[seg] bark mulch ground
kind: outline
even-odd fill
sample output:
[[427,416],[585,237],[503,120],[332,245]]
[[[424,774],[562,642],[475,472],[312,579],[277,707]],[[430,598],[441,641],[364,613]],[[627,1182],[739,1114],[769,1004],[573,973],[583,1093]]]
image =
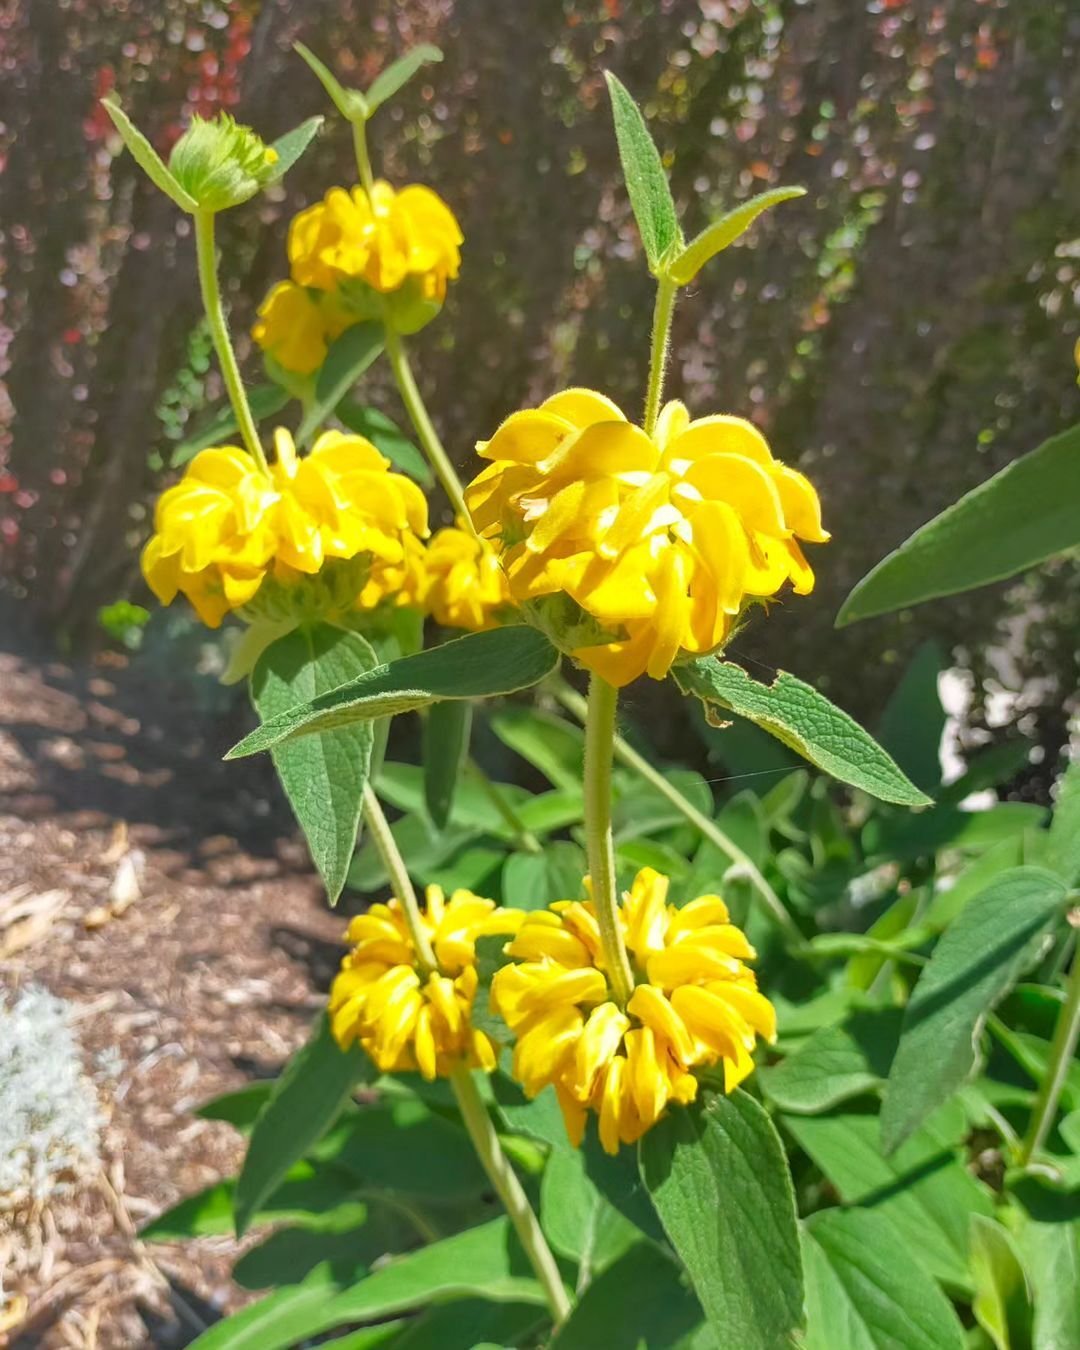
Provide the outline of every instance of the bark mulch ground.
[[144,1248],[137,1229],[180,1198],[235,1171],[241,1155],[240,1139],[228,1125],[197,1119],[192,1108],[221,1092],[275,1072],[304,1036],[339,960],[342,917],[330,913],[264,764],[221,765],[219,756],[247,725],[242,705],[209,721],[184,704],[183,691],[167,690],[116,655],[84,670],[0,651],[0,988],[8,995],[33,982],[73,1004],[88,1066],[109,1064],[96,1074],[107,1121],[102,1140],[103,1167],[38,1213],[0,1216],[1,1322],[22,1319],[0,1331],[0,1346],[93,1350],[176,1349],[244,1297],[228,1278],[238,1248],[229,1236]]

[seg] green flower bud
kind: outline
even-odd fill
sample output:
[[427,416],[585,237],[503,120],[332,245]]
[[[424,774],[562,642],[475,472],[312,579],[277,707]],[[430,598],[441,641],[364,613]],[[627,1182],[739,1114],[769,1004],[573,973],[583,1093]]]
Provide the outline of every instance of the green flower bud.
[[220,113],[212,121],[194,116],[188,130],[175,145],[169,160],[169,170],[181,187],[197,204],[200,210],[216,212],[243,203],[280,174],[277,151],[268,145],[250,128],[239,124],[227,113]]

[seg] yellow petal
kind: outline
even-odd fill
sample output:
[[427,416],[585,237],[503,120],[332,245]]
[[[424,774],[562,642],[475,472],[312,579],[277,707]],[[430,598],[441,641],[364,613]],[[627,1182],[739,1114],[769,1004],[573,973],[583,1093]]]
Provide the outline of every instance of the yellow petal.
[[598,1075],[617,1052],[630,1025],[629,1020],[614,1003],[605,1002],[593,1010],[585,1024],[576,1048],[572,1084],[574,1094],[580,1102],[588,1102],[594,1093]]
[[603,421],[626,421],[625,416],[615,403],[597,392],[583,388],[571,388],[548,398],[541,406],[541,411],[563,419],[574,427],[581,428]]
[[635,989],[627,1005],[628,1012],[646,1026],[669,1048],[669,1052],[685,1067],[695,1062],[696,1055],[693,1040],[685,1024],[661,991],[648,984],[639,984]]

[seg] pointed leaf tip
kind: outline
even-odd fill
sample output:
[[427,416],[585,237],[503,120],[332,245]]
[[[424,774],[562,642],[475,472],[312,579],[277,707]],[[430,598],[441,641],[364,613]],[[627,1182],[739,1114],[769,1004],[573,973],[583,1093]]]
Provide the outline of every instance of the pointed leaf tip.
[[628,192],[651,272],[658,275],[672,250],[681,246],[682,238],[674,203],[660,154],[650,134],[641,111],[621,81],[610,70],[605,72],[611,103],[619,155]]

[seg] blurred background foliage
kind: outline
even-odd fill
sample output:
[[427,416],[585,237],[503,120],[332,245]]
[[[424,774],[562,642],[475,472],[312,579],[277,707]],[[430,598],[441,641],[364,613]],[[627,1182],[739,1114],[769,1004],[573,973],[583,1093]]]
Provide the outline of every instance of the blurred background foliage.
[[[135,563],[173,448],[223,396],[199,313],[189,223],[140,175],[96,101],[112,90],[163,153],[192,114],[227,107],[270,139],[326,106],[321,89],[289,47],[299,39],[328,59],[344,82],[365,84],[405,46],[432,40],[447,54],[373,123],[373,151],[391,181],[426,180],[451,203],[466,232],[463,273],[444,314],[415,344],[425,391],[457,464],[470,473],[472,445],[509,412],[571,382],[601,387],[633,413],[643,394],[652,293],[619,172],[601,71],[613,68],[645,106],[690,233],[736,201],[774,184],[805,184],[809,195],[764,217],[745,242],[708,267],[676,314],[670,391],[699,413],[724,409],[754,418],[781,457],[805,469],[819,486],[834,543],[814,555],[819,588],[737,639],[734,655],[808,677],[872,727],[916,647],[933,637],[972,678],[972,725],[1016,722],[1042,754],[1015,791],[1040,793],[1058,763],[1080,680],[1080,580],[1071,560],[1012,583],[834,633],[832,619],[849,587],[920,522],[1076,417],[1073,359],[1080,283],[1080,11],[1067,0],[398,0],[3,0],[0,4],[0,267],[0,626],[56,633],[75,646],[101,639],[98,611],[118,600],[146,601]],[[221,220],[226,284],[249,380],[262,378],[245,332],[266,289],[286,272],[284,237],[290,215],[354,173],[347,129],[333,122],[284,184]],[[675,697],[653,731],[665,751],[695,755]],[[364,398],[401,417],[386,374],[374,368]],[[647,712],[659,690],[638,690],[631,702]]]

